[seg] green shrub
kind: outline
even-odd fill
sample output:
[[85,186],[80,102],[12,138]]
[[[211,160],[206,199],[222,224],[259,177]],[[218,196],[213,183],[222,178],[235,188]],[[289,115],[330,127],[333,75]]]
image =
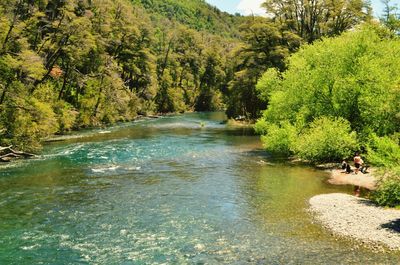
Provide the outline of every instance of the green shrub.
[[400,179],[399,175],[394,175],[390,177],[389,177],[378,183],[378,187],[377,190],[372,193],[371,199],[379,205],[382,206],[396,207],[400,207]]
[[309,128],[307,129],[296,138],[294,149],[299,158],[316,162],[337,161],[350,156],[353,151],[357,149],[356,133],[351,131],[350,124],[348,121],[342,118],[337,118],[321,117],[312,122]]
[[34,98],[29,98],[26,100],[16,99],[19,105],[17,106],[9,104],[5,111],[1,113],[1,117],[7,126],[4,128],[6,132],[5,139],[1,139],[3,143],[11,144],[22,150],[33,151],[38,151],[41,147],[41,140],[57,132],[58,128],[57,120],[50,104],[41,102]]
[[382,167],[390,168],[400,166],[400,148],[398,139],[393,139],[387,136],[383,137],[378,137],[374,134],[371,138],[370,142],[367,147],[368,154],[367,155],[367,160],[372,164]]
[[71,105],[61,100],[56,103],[53,106],[59,126],[59,133],[63,133],[67,131],[72,130],[75,124],[78,113]]
[[288,155],[292,154],[292,145],[297,135],[297,131],[295,127],[287,121],[282,122],[278,125],[274,124],[270,124],[264,123],[260,119],[260,121],[256,126],[256,131],[261,132],[266,132],[266,134],[261,137],[264,146],[266,150],[272,153],[280,154],[284,155]]

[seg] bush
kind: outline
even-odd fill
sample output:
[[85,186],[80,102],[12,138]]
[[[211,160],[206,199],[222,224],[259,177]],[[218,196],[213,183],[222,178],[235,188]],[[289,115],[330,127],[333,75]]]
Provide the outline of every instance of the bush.
[[348,121],[342,118],[338,118],[320,117],[310,124],[310,127],[297,137],[294,148],[297,155],[302,159],[318,162],[337,161],[349,157],[354,150],[358,149],[357,146],[356,133],[351,131],[350,124]]
[[376,191],[372,193],[371,199],[379,205],[382,206],[396,207],[400,207],[400,179],[399,175],[396,175],[389,177],[379,183]]
[[56,103],[53,106],[59,126],[59,133],[63,133],[67,131],[72,130],[75,124],[78,113],[71,105],[61,100]]
[[293,125],[286,121],[282,122],[278,125],[274,124],[268,124],[261,121],[256,124],[256,131],[260,133],[260,132],[267,133],[261,137],[264,146],[266,150],[272,153],[280,154],[284,155],[288,155],[292,154],[292,146],[297,136],[297,130]]
[[8,105],[4,112],[0,113],[1,119],[5,125],[5,138],[1,140],[4,143],[13,145],[22,150],[31,151],[38,151],[41,147],[41,140],[57,132],[58,128],[57,120],[50,104],[41,102],[34,98],[29,98],[26,100],[16,99],[19,105],[17,106],[13,104]]
[[398,139],[393,139],[387,136],[383,137],[378,137],[375,135],[373,135],[370,142],[367,147],[368,155],[367,153],[367,158],[370,163],[377,166],[389,168],[400,166],[400,148]]

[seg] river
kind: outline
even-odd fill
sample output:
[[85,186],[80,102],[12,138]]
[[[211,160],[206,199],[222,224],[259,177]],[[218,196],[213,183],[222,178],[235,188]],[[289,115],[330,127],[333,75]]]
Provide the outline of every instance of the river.
[[219,112],[187,114],[121,124],[107,129],[90,130],[72,134],[63,141],[46,144],[42,154],[38,158],[1,165],[0,172],[0,264],[235,264],[398,264],[400,253],[376,253],[348,239],[338,238],[314,222],[308,210],[308,199],[317,194],[337,192],[351,193],[352,188],[327,185],[327,173],[308,167],[291,165],[273,158],[263,151],[259,138],[247,129],[228,126],[222,122],[226,117]]

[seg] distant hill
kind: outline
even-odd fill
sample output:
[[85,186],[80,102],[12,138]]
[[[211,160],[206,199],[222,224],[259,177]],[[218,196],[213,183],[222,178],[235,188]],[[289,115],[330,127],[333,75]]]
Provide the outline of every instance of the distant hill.
[[134,4],[139,5],[146,9],[151,15],[160,15],[173,21],[177,21],[197,31],[205,31],[225,37],[231,37],[235,38],[239,37],[239,33],[238,29],[239,25],[243,20],[243,17],[239,15],[232,15],[228,13],[220,11],[218,8],[211,5],[202,0],[133,0]]

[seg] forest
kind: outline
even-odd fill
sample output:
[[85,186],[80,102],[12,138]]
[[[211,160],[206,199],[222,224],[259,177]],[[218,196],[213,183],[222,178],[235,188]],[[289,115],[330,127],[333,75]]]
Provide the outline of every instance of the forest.
[[[274,14],[274,18],[246,17],[224,13],[202,1],[157,1],[85,1],[79,0],[57,1],[18,1],[1,1],[0,11],[1,15],[0,92],[0,119],[1,145],[14,145],[29,151],[39,149],[42,140],[50,135],[84,127],[97,126],[132,120],[141,115],[193,111],[226,110],[228,116],[234,118],[240,116],[254,121],[267,106],[267,102],[258,96],[255,83],[268,68],[275,68],[283,72],[286,68],[286,58],[298,50],[301,44],[308,43],[326,36],[335,36],[359,23],[370,19],[370,11],[363,1],[353,1],[346,7],[323,2],[312,10],[303,5],[304,17],[296,21],[290,17],[296,17],[291,6],[283,6],[279,9],[271,2],[265,2],[265,8]],[[322,21],[314,25],[306,25],[311,20]],[[323,14],[316,9],[332,11]],[[320,17],[313,17],[317,12]]]
[[98,126],[132,120],[141,115],[175,112],[214,110],[223,108],[223,94],[232,78],[233,70],[229,54],[239,46],[238,31],[235,26],[244,18],[223,13],[201,1],[91,1],[70,0],[66,1],[0,1],[0,38],[1,42],[0,63],[0,128],[2,145],[13,145],[24,150],[38,150],[42,140],[51,135],[85,127]]
[[231,118],[238,117],[257,122],[256,129],[262,136],[266,150],[277,155],[294,156],[313,162],[337,161],[351,156],[354,151],[361,150],[366,153],[368,162],[394,172],[400,172],[400,92],[399,87],[400,56],[398,10],[387,0],[383,1],[385,9],[379,21],[373,18],[369,2],[361,0],[341,1],[309,1],[295,2],[266,0],[263,5],[268,17],[233,15],[223,12],[201,0],[132,0],[53,0],[24,1],[20,0],[2,0],[0,4],[0,144],[28,151],[38,151],[46,137],[86,127],[101,126],[153,114],[222,110]]

